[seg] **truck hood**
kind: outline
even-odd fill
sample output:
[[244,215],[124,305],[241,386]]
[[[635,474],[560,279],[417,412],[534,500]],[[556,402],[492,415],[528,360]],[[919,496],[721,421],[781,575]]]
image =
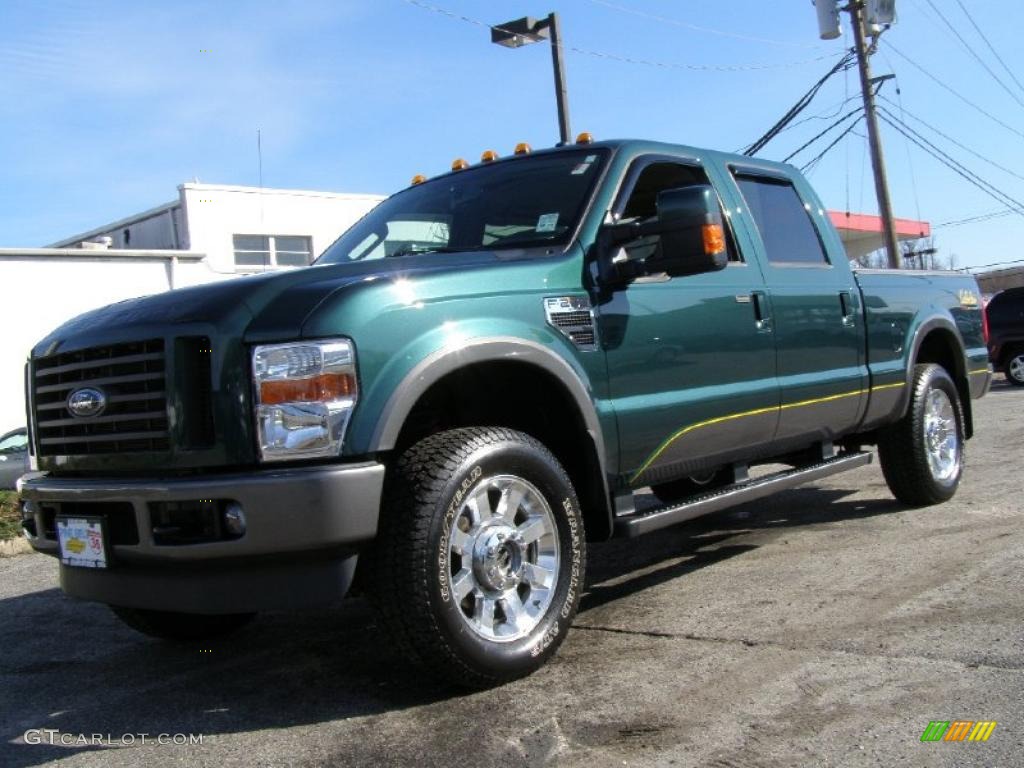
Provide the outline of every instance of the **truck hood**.
[[358,289],[358,285],[441,272],[476,269],[510,259],[523,258],[528,252],[518,251],[490,251],[431,254],[318,266],[286,272],[276,272],[236,278],[123,301],[82,314],[56,328],[34,347],[32,356],[37,357],[151,335],[155,337],[191,333],[244,338],[249,341],[301,338],[304,324],[317,307],[339,292]]

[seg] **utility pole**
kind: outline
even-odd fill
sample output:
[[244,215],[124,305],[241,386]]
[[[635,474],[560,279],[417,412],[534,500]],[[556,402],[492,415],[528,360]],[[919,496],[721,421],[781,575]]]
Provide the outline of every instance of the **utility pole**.
[[902,266],[900,257],[888,188],[887,175],[881,145],[867,45],[863,10],[864,4],[863,0],[851,0],[846,9],[851,18],[862,91],[877,198],[883,229],[889,267],[896,270]]

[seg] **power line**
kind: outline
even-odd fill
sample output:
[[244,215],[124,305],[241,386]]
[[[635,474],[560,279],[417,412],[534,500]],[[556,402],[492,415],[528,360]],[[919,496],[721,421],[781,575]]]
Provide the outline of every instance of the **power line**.
[[863,112],[863,106],[850,111],[824,129],[788,155],[782,162],[787,162],[822,137],[846,121],[852,116]]
[[993,219],[1000,218],[1016,213],[1014,210],[1007,208],[987,213],[959,219],[947,221],[932,225],[933,229],[952,227],[988,221]]
[[971,101],[947,84],[933,75],[925,68],[908,57],[885,39],[886,46],[937,84],[977,111],[984,115],[1004,128],[1012,132],[1022,138],[1024,138],[1024,133],[1004,122],[973,102]]
[[624,6],[604,0],[588,0],[593,4],[606,7],[623,13],[664,23],[700,32],[742,40],[780,46],[816,49],[822,49],[821,45],[781,41],[720,30],[696,25],[675,19],[653,14],[637,9]]
[[[654,60],[642,59],[568,45],[559,42],[562,50],[601,59],[622,63],[668,69],[711,72],[743,72],[798,67],[833,58],[834,52],[815,57],[798,61],[773,63],[769,62],[732,65],[709,65],[665,62]],[[422,0],[403,0],[410,5],[476,26],[503,31],[500,27],[449,10]]]
[[762,149],[774,138],[809,105],[827,80],[840,71],[844,71],[852,66],[854,55],[852,51],[847,51],[838,62],[807,91],[766,133],[742,151],[744,155],[753,156]]
[[1002,204],[1013,208],[1014,212],[1024,216],[1024,204],[1016,200],[993,186],[942,151],[908,126],[895,119],[886,109],[882,108],[881,118],[888,124],[928,154],[955,172],[971,184]]
[[863,113],[841,133],[815,157],[800,169],[802,173],[806,173],[812,169],[826,154],[844,138],[851,133],[861,120],[865,119],[865,115]]
[[[1020,180],[1024,181],[1024,176],[1005,166],[980,154],[927,122],[918,116],[915,115],[908,110],[903,110],[901,104],[899,108],[919,123],[978,159]],[[892,100],[888,99],[883,96],[882,99],[893,106],[897,106]]]
[[996,51],[989,40],[972,17],[967,8],[960,0],[956,0],[962,11],[995,58],[1001,65],[1010,77],[1023,92],[1024,86]]
[[1024,101],[1006,85],[977,53],[973,48],[959,32],[941,12],[932,0],[925,0],[932,9],[960,42],[965,49],[989,74],[1019,105],[1024,106]]

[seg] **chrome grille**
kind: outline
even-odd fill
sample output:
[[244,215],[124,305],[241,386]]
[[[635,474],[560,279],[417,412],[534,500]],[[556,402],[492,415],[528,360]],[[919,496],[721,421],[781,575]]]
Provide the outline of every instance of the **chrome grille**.
[[[165,350],[162,339],[97,347],[33,359],[32,364],[34,389],[32,398],[39,456],[125,452],[149,452],[169,449],[169,428],[167,407]],[[106,407],[96,416],[74,416],[67,406],[68,398],[73,392],[85,387],[101,390],[106,399]]]

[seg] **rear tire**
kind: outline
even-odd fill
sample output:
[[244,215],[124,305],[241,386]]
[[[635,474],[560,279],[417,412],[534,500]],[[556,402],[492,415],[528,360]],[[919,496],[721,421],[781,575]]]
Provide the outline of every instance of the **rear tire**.
[[544,664],[562,642],[575,616],[584,579],[585,553],[583,522],[570,480],[553,455],[534,438],[507,428],[459,428],[430,436],[406,450],[389,471],[371,570],[371,590],[383,624],[403,655],[442,680],[469,688],[487,687],[530,674]]
[[905,416],[881,433],[878,445],[880,461],[885,479],[894,496],[900,501],[911,506],[924,506],[944,502],[955,494],[962,475],[964,451],[964,418],[957,388],[945,369],[935,364],[915,365],[911,386],[911,401]]
[[672,504],[684,498],[701,494],[709,493],[733,482],[731,467],[723,467],[703,474],[686,477],[651,486],[652,493],[662,504]]
[[253,620],[255,613],[228,614],[212,615],[170,612],[114,606],[109,606],[114,614],[129,627],[141,633],[160,639],[188,643],[198,642],[228,635],[238,630]]
[[1006,362],[1003,369],[1006,379],[1011,384],[1017,386],[1024,386],[1024,350],[1014,350],[1009,357]]

